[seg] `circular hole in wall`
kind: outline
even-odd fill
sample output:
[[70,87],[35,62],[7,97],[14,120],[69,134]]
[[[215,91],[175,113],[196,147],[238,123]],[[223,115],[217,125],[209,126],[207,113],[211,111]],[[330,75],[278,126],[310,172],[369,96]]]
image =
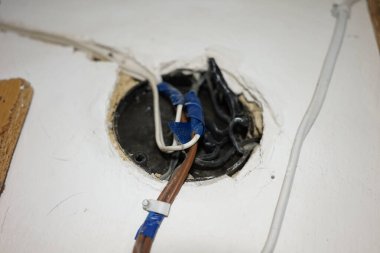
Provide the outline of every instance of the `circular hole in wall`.
[[[262,110],[256,102],[248,102],[243,95],[234,95],[237,101],[240,117],[246,117],[244,123],[231,125],[232,117],[228,122],[220,114],[228,115],[230,113],[223,95],[211,89],[205,84],[208,80],[200,78],[207,72],[179,69],[163,76],[164,81],[171,84],[184,94],[194,87],[195,82],[200,81],[197,90],[203,109],[206,125],[205,135],[200,139],[196,159],[192,167],[187,181],[200,181],[215,178],[226,174],[230,176],[241,170],[253,151],[256,144],[260,142],[263,133]],[[184,159],[186,154],[182,151],[169,154],[160,151],[156,145],[154,133],[155,133],[153,113],[153,97],[150,87],[147,82],[137,82],[121,74],[118,86],[120,90],[115,92],[113,98],[114,102],[113,111],[110,115],[111,133],[123,154],[146,172],[162,180],[168,180],[173,171]],[[173,142],[173,136],[167,123],[174,120],[175,110],[168,99],[160,95],[160,105],[162,125],[164,139],[167,146]],[[244,152],[237,152],[233,142],[230,137],[233,134],[236,141],[242,147]]]

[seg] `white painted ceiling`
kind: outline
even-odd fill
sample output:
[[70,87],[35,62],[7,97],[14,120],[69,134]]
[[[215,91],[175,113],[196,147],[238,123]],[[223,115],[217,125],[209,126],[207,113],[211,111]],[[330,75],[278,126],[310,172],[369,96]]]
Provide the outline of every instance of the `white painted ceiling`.
[[[203,54],[210,48],[222,53],[221,60],[233,62],[237,72],[245,77],[251,88],[259,91],[267,102],[264,114],[266,125],[262,147],[235,178],[226,177],[206,184],[185,184],[175,202],[169,218],[164,220],[154,243],[152,252],[260,252],[267,234],[285,170],[293,138],[298,125],[312,95],[327,48],[335,21],[330,12],[333,1],[288,0],[284,1],[169,1],[113,1],[2,0],[0,6],[0,20],[38,29],[94,41],[131,52],[148,65],[155,66],[174,60],[188,60]],[[0,253],[38,252],[42,253],[85,252],[131,252],[136,231],[146,216],[140,205],[143,198],[156,198],[164,185],[139,172],[133,164],[121,160],[108,138],[106,120],[108,101],[116,80],[117,66],[112,63],[90,61],[85,55],[70,48],[43,43],[10,33],[0,33],[0,78],[24,77],[34,88],[34,98],[13,158],[3,194],[0,199]],[[353,9],[347,32],[325,104],[315,125],[305,143],[288,208],[276,252],[380,252],[380,117],[380,60],[365,1],[361,1]]]

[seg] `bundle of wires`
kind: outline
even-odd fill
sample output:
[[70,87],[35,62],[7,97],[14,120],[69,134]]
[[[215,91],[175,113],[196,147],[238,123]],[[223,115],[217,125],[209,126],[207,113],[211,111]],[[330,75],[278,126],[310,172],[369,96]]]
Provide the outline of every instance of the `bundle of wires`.
[[[229,87],[221,71],[214,58],[208,58],[208,70],[204,74],[205,83],[204,86],[209,96],[217,117],[226,127],[221,128],[211,119],[206,119],[205,123],[207,131],[203,141],[213,147],[212,152],[206,154],[202,154],[196,157],[195,164],[211,169],[220,167],[224,164],[236,154],[241,157],[234,165],[227,169],[226,174],[231,175],[235,173],[246,160],[253,149],[261,139],[261,135],[255,139],[251,134],[252,129],[257,128],[254,120],[249,116],[247,112],[239,101],[238,97]],[[227,146],[227,149],[222,149],[223,146]],[[226,107],[222,109],[221,105]],[[233,145],[224,145],[229,143]],[[236,131],[238,129],[241,131]]]
[[[147,80],[151,88],[153,95],[153,100],[155,131],[155,139],[157,146],[162,152],[169,153],[184,150],[190,148],[184,161],[178,168],[158,199],[158,200],[169,203],[173,202],[188,174],[194,160],[197,149],[197,142],[203,133],[203,114],[198,112],[201,107],[199,101],[194,93],[188,93],[185,97],[184,101],[180,100],[173,103],[176,107],[176,113],[175,122],[171,125],[177,129],[181,139],[187,141],[178,143],[175,139],[171,145],[166,145],[164,141],[160,113],[158,86],[164,94],[166,88],[172,89],[167,85],[162,83],[161,76],[154,73],[132,56],[109,47],[90,42],[77,40],[69,37],[37,30],[25,28],[17,25],[0,22],[0,28],[6,31],[10,31],[42,41],[55,44],[72,46],[89,54],[95,59],[104,60],[117,63],[120,67],[122,71],[137,80]],[[142,226],[138,233],[134,252],[149,252],[156,230],[152,228],[150,221],[154,221],[159,225],[163,218],[160,214],[149,213],[146,225],[146,229]],[[180,124],[180,119],[186,122],[186,117],[182,111],[184,106],[187,107],[187,115],[190,119],[189,123]],[[183,135],[179,132],[184,129],[191,129],[192,133]]]
[[[177,80],[188,82],[182,86],[186,87],[191,84],[191,90],[198,94],[205,106],[205,132],[199,144],[197,155],[190,173],[195,178],[205,178],[209,179],[226,174],[231,176],[243,167],[249,156],[255,147],[259,144],[262,134],[262,129],[257,123],[248,108],[244,105],[240,99],[240,94],[235,94],[230,88],[223,74],[221,69],[214,58],[208,58],[208,69],[189,69],[183,68],[177,69],[163,76],[165,80],[172,80],[176,82],[180,85]],[[164,179],[170,178],[170,173],[175,166],[169,165],[167,171],[159,178]]]
[[[157,200],[172,204],[182,185],[186,179],[189,171],[191,167],[194,160],[197,149],[197,143],[190,148],[184,161],[177,169],[164,189],[159,196]],[[150,252],[151,247],[156,234],[159,227],[164,217],[162,214],[155,213],[150,211],[145,221],[138,231],[135,240],[136,238],[135,244],[133,249],[133,253],[146,253]]]
[[[179,140],[184,142],[191,138],[190,132],[193,136],[199,135],[198,139],[203,133],[203,114],[200,102],[195,93],[191,91],[182,98],[181,93],[173,87],[165,83],[161,83],[158,88],[160,92],[169,97],[174,106],[182,102],[184,103],[186,110],[186,115],[181,111],[181,122],[177,122],[177,116],[176,121],[173,125],[172,123],[173,131]],[[187,153],[185,158],[181,165],[177,168],[166,186],[159,196],[157,200],[164,203],[172,204],[175,198],[187,177],[196,155],[198,145],[195,141]],[[133,251],[135,253],[149,253],[155,236],[161,223],[165,216],[159,213],[150,211],[145,221],[138,231],[136,237],[135,245]]]
[[[190,147],[183,162],[173,172],[168,170],[170,180],[156,201],[172,204],[181,187],[186,179],[194,162],[199,168],[217,168],[228,161],[237,152],[241,157],[235,165],[231,167],[230,173],[234,173],[240,164],[245,161],[255,145],[257,145],[257,140],[246,136],[242,139],[240,135],[235,132],[236,128],[242,127],[249,132],[247,127],[253,124],[238,99],[238,98],[228,86],[219,67],[216,63],[215,59],[211,58],[208,61],[208,71],[197,71],[198,78],[193,84],[189,92],[184,96],[174,87],[168,83],[162,82],[155,87],[151,86],[153,93],[153,99],[156,91],[169,98],[171,103],[176,109],[175,121],[170,123],[169,126],[175,137],[172,146],[167,146],[163,143],[162,136],[162,129],[156,125],[155,129],[157,146],[161,146],[160,150],[168,153],[172,151],[185,149]],[[144,222],[139,229],[135,238],[134,253],[146,253],[150,251],[153,241],[160,226],[166,215],[148,210],[149,212]],[[197,95],[202,84],[211,97],[211,101],[218,117],[224,122],[225,128],[219,129],[215,123],[210,119],[205,123],[201,104]],[[209,133],[202,140],[202,144],[206,143],[214,146],[214,150],[210,153],[201,154],[196,158],[198,146],[197,142],[204,132]],[[228,142],[230,147],[227,151],[220,149]],[[220,108],[221,103],[225,104],[227,108]],[[159,117],[157,121],[161,125]],[[207,130],[204,129],[206,124]]]

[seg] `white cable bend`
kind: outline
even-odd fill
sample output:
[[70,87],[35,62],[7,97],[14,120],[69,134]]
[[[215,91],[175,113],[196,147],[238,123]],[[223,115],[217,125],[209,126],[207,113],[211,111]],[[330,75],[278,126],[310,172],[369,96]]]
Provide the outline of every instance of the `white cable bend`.
[[184,144],[180,144],[171,146],[163,146],[159,147],[161,151],[168,152],[179,151],[187,149],[194,145],[200,138],[200,136],[199,134],[195,134],[193,138],[188,142]]
[[[134,61],[128,66],[130,71],[132,70],[139,73],[143,72],[148,80],[150,86],[152,90],[153,98],[154,115],[155,129],[155,135],[156,143],[159,149],[164,152],[170,153],[170,152],[183,150],[189,148],[196,143],[200,139],[200,135],[196,134],[192,139],[192,140],[184,144],[177,145],[171,146],[165,146],[162,130],[162,126],[160,113],[159,102],[159,96],[157,86],[156,84],[160,82],[160,79],[154,75],[147,69],[141,65],[139,65],[137,61]],[[179,122],[182,111],[183,105],[177,106],[176,121]]]
[[271,226],[264,246],[262,252],[265,253],[270,253],[274,251],[279,235],[288,203],[300,154],[304,140],[315,121],[321,109],[325,99],[336,62],[343,40],[347,22],[352,4],[358,0],[351,0],[338,5],[334,5],[333,10],[333,14],[337,19],[334,31],[326,57],[320,75],[318,82],[315,89],[313,97],[307,110],[298,128],[293,144],[286,172],[274,214],[272,220]]

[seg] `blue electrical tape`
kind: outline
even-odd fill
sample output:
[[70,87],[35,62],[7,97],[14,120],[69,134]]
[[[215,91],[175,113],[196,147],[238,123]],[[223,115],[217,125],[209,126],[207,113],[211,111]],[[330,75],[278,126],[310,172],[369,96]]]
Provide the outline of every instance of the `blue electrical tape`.
[[169,122],[169,126],[171,130],[182,144],[186,143],[190,141],[192,137],[192,133],[199,134],[201,137],[204,133],[204,120],[202,107],[199,99],[196,94],[192,90],[185,95],[185,106],[187,113],[187,117],[189,118],[189,122],[184,123],[180,122]]
[[184,144],[190,141],[192,137],[191,135],[192,131],[191,125],[190,122],[182,123],[184,122],[169,122],[169,127],[171,130],[175,135],[178,141],[182,144]]
[[189,91],[185,96],[185,107],[187,111],[187,117],[190,118],[191,127],[193,132],[200,135],[201,137],[204,133],[204,125],[205,125],[202,106],[198,97],[195,93],[194,91]]
[[183,96],[181,92],[177,89],[168,83],[162,82],[161,83],[157,85],[158,91],[169,98],[174,106],[176,106],[180,104],[184,104],[185,101]]
[[140,234],[141,234],[152,239],[153,240],[162,222],[165,217],[164,215],[152,212],[149,212],[149,213],[146,219],[137,232],[135,239],[135,241]]

